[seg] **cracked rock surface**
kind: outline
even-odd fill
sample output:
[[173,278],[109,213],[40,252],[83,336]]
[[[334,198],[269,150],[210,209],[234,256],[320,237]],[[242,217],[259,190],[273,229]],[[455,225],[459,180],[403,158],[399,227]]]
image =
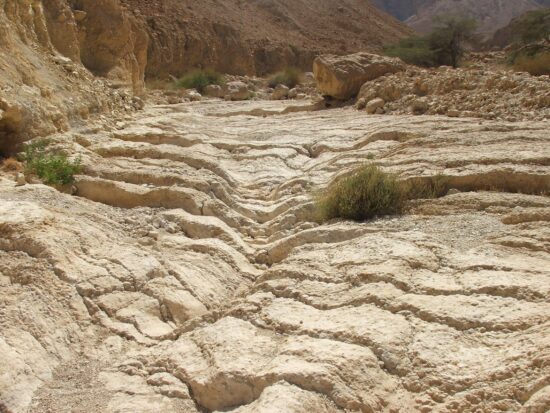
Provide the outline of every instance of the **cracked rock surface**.
[[[365,116],[352,108],[277,114],[286,108],[282,102],[207,102],[150,107],[117,130],[88,128],[53,137],[60,147],[81,157],[84,170],[75,183],[77,197],[40,185],[16,186],[12,179],[0,178],[0,411],[17,412],[308,412],[547,412],[550,408],[550,198],[550,149],[547,122],[514,123],[431,116]],[[439,199],[411,201],[407,214],[360,223],[334,221],[320,225],[313,220],[314,194],[334,178],[365,162],[374,162],[405,179],[446,174],[455,192]],[[253,116],[262,107],[271,115]]]

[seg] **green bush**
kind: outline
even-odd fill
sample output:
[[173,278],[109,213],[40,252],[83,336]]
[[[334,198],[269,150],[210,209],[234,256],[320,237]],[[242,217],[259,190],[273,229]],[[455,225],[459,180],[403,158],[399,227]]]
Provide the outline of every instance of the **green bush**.
[[394,175],[383,172],[380,168],[374,165],[368,165],[359,169],[350,175],[339,180],[330,185],[327,189],[318,199],[318,206],[321,220],[326,220],[338,217],[360,221],[366,220],[379,216],[401,213],[405,202],[405,191]]
[[401,182],[406,199],[427,199],[438,198],[446,195],[450,188],[448,176],[443,175],[434,175],[436,176],[414,178]]
[[445,196],[450,188],[448,176],[438,175],[430,177],[422,177],[399,181],[395,175],[383,171],[373,163],[359,168],[349,175],[336,181],[317,197],[317,217],[320,221],[324,221],[335,218],[341,218],[362,221],[379,216],[401,214],[404,209],[406,201],[414,199],[430,199]]
[[25,149],[24,158],[27,172],[36,174],[46,185],[63,185],[72,183],[74,180],[74,175],[80,171],[80,159],[73,161],[69,160],[66,155],[56,152],[48,151],[47,147],[51,142],[47,140],[39,140],[26,145]]
[[296,86],[301,83],[303,75],[299,69],[293,68],[288,68],[283,71],[277,73],[273,75],[268,79],[268,83],[269,87],[274,88],[278,85],[282,84],[290,88],[294,88]]
[[222,86],[226,82],[223,76],[217,72],[212,70],[195,70],[188,73],[181,78],[176,82],[176,86],[180,88],[192,89],[196,89],[199,93],[203,93],[206,87],[210,85],[218,85]]
[[535,76],[544,75],[550,75],[550,47],[542,43],[533,43],[511,51],[507,56],[508,62],[513,68],[513,70],[527,72]]

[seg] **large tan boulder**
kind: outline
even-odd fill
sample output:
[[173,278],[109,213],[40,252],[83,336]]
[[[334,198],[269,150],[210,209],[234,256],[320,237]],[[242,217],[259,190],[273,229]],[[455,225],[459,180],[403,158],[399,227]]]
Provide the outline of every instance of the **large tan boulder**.
[[347,100],[357,95],[361,87],[365,82],[373,80],[388,73],[396,73],[404,70],[406,66],[400,59],[387,57],[362,52],[346,56],[324,55],[315,59],[313,66],[314,77],[318,87],[323,94],[341,100]]

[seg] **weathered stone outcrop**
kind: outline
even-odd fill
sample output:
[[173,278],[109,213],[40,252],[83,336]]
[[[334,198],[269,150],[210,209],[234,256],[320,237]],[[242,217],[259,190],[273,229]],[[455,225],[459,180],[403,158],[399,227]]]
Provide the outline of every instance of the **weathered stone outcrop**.
[[125,112],[134,110],[134,103],[130,94],[121,90],[114,90],[106,83],[94,77],[86,67],[113,80],[122,80],[136,91],[142,89],[147,47],[146,33],[138,28],[135,19],[129,15],[117,0],[88,1],[84,0],[3,0],[0,4],[0,101],[0,155],[10,153],[22,142],[34,136],[44,136],[67,129],[72,122],[87,118],[92,114],[106,111]]
[[433,69],[425,69],[409,66],[406,71],[386,76],[367,82],[362,86],[358,95],[358,108],[362,108],[363,103],[383,98],[382,113],[393,114],[435,114],[448,116],[493,119],[503,119],[512,121],[527,120],[550,120],[550,83],[547,76],[534,77],[526,73],[514,73],[507,70],[489,70],[487,63],[471,67],[455,69],[444,67]]
[[78,23],[78,32],[80,48],[80,57],[84,65],[96,75],[113,79],[125,81],[139,93],[143,88],[144,77],[147,60],[148,36],[140,21],[125,9],[118,0],[71,0],[73,9],[80,13],[84,13]]
[[326,55],[316,58],[313,64],[313,72],[318,87],[322,94],[341,100],[347,100],[357,95],[362,85],[384,75],[399,72],[405,70],[406,65],[398,58],[392,58],[366,53],[358,53],[346,56]]

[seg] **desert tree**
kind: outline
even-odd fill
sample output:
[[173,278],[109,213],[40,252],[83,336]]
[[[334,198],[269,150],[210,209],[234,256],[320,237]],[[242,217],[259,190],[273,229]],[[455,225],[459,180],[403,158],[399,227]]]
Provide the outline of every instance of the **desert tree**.
[[450,15],[434,17],[434,29],[429,36],[430,49],[432,49],[437,57],[437,61],[441,64],[447,64],[456,68],[459,64],[460,60],[469,46],[473,45],[477,40],[476,32],[477,24],[475,20],[467,17]]

